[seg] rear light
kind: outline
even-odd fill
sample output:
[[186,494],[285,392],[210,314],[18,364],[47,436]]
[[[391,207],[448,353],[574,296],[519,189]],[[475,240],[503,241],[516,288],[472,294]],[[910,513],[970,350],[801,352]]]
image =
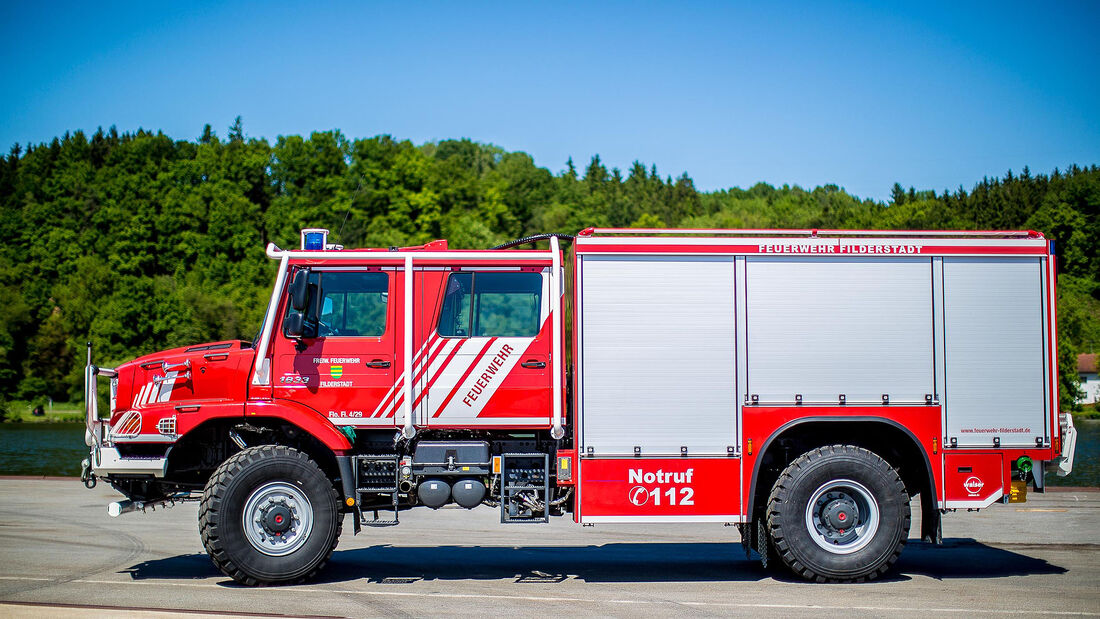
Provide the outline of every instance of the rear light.
[[140,413],[136,411],[130,411],[123,416],[115,426],[111,433],[113,438],[128,438],[136,436],[140,434],[142,422]]

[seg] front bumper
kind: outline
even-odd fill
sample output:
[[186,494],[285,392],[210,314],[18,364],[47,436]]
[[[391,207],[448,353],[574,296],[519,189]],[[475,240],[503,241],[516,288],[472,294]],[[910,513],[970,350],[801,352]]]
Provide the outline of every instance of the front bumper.
[[92,473],[98,477],[115,474],[120,475],[150,475],[157,478],[164,477],[167,465],[167,457],[156,458],[152,457],[123,457],[115,447],[107,446],[93,446],[90,461]]

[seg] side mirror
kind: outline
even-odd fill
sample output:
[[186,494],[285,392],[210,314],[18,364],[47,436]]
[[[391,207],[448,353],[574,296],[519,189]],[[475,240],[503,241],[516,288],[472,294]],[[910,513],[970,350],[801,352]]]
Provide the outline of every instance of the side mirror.
[[295,337],[302,337],[305,330],[305,317],[303,312],[299,311],[295,311],[287,314],[283,324],[284,331],[288,336]]
[[301,269],[296,272],[289,289],[290,303],[291,307],[296,311],[301,312],[307,308],[309,287],[308,285],[309,273],[308,269]]

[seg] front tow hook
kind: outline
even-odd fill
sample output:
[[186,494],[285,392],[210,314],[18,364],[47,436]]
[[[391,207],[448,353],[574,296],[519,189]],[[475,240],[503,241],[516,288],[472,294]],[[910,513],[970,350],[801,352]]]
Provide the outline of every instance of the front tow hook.
[[91,489],[95,488],[97,481],[97,477],[91,470],[90,458],[86,458],[81,463],[81,481],[85,486],[86,488]]

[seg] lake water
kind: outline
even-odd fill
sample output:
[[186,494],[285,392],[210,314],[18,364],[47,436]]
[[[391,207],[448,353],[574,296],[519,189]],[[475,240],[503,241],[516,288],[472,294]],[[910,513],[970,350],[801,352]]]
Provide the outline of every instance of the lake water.
[[1083,420],[1074,422],[1078,433],[1078,438],[1075,452],[1073,473],[1064,478],[1051,475],[1047,477],[1048,484],[1054,486],[1079,486],[1100,487],[1100,420]]
[[84,443],[84,425],[69,423],[0,423],[0,475],[29,475],[78,476],[80,472],[80,463],[89,453]]
[[[87,456],[87,449],[84,444],[84,428],[82,424],[20,423],[0,423],[0,475],[26,475],[77,476],[80,472],[80,461]],[[1083,420],[1076,422],[1078,437],[1073,474],[1064,478],[1050,475],[1047,479],[1050,486],[1100,486],[1100,420]]]

